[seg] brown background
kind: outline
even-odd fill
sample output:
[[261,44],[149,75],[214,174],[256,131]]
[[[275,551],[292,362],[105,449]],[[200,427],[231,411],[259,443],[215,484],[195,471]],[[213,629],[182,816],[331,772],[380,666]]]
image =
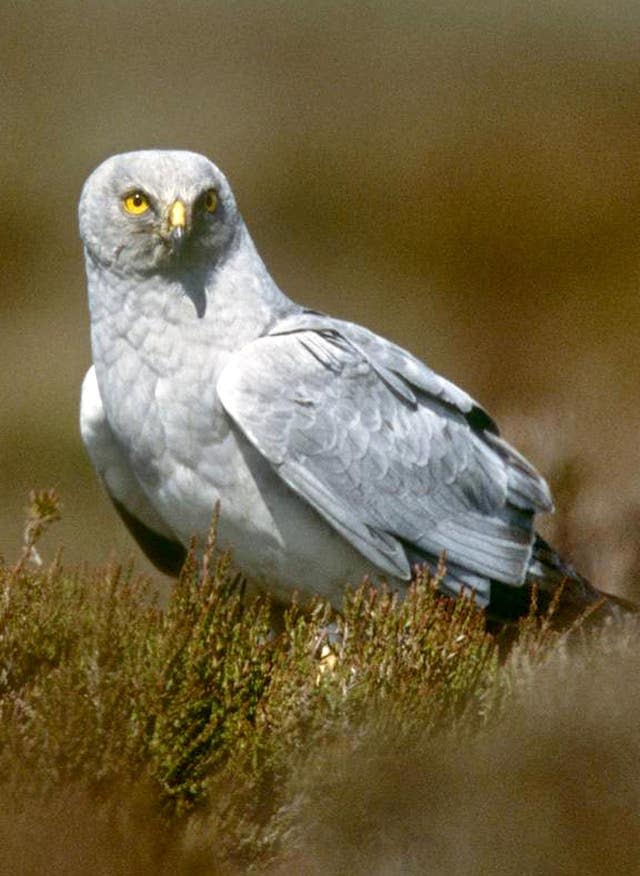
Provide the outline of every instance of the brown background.
[[558,493],[559,513],[546,528],[602,586],[632,593],[638,568],[639,358],[640,101],[639,8],[636,2],[388,3],[2,3],[0,34],[0,551],[10,559],[18,553],[26,493],[33,486],[56,486],[65,502],[64,519],[45,546],[45,555],[60,541],[70,562],[103,560],[114,550],[123,557],[136,552],[93,478],[78,437],[77,406],[80,381],[90,361],[83,269],[74,211],[86,175],[110,153],[143,146],[184,147],[207,153],[228,173],[248,225],[276,279],[298,301],[366,324],[400,342],[476,396],[501,421],[505,433],[548,474]]

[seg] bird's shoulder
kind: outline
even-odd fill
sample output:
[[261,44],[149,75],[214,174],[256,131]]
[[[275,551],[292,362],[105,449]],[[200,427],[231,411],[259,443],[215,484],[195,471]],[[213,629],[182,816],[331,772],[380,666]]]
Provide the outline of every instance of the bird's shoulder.
[[283,366],[287,369],[289,387],[301,375],[315,384],[321,383],[325,392],[336,391],[337,385],[333,379],[338,373],[359,379],[362,390],[371,392],[376,382],[382,382],[399,399],[413,408],[418,405],[420,397],[426,396],[442,405],[443,410],[462,416],[472,428],[498,435],[499,429],[487,411],[466,392],[434,371],[418,358],[400,346],[360,325],[331,317],[313,310],[301,309],[278,320],[269,331],[233,356],[220,380],[219,391],[227,397],[235,393],[250,371],[260,384],[270,384],[273,379],[281,380]]

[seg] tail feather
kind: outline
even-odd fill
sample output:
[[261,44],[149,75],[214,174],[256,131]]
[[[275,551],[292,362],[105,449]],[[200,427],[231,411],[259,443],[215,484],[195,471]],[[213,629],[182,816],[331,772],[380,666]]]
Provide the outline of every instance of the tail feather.
[[597,621],[610,617],[620,619],[625,616],[639,614],[640,607],[625,599],[600,591],[582,576],[545,541],[540,536],[536,537],[524,587],[515,588],[493,581],[491,587],[491,598],[487,611],[489,619],[502,623],[516,620],[529,612],[534,588],[536,588],[537,610],[543,615],[554,602],[553,620],[554,626],[565,627],[585,614]]

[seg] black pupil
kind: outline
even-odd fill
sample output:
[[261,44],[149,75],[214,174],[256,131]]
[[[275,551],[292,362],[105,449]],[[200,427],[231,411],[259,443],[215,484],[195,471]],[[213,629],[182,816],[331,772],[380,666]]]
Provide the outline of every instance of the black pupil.
[[143,201],[143,197],[140,192],[136,192],[133,196],[133,202],[134,206],[139,207],[142,205]]

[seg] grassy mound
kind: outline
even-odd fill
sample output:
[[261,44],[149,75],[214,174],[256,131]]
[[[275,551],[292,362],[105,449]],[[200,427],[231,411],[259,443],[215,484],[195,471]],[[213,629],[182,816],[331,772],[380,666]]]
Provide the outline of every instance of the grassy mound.
[[[59,514],[54,494],[35,494],[20,562],[0,567],[0,869],[14,872],[107,873],[364,872],[467,872],[491,852],[496,870],[495,847],[501,817],[516,831],[526,831],[513,778],[531,765],[532,775],[523,777],[523,796],[532,792],[530,820],[549,819],[563,837],[556,812],[545,811],[544,752],[557,747],[554,769],[569,776],[574,768],[581,795],[604,793],[606,769],[584,787],[591,736],[575,737],[576,691],[589,698],[584,679],[603,674],[604,641],[615,664],[627,664],[635,631],[608,631],[573,645],[531,617],[522,625],[521,640],[506,662],[500,662],[495,641],[485,632],[483,615],[467,600],[445,600],[426,573],[401,602],[364,584],[347,595],[342,613],[334,618],[326,603],[287,610],[280,633],[272,632],[270,607],[266,600],[243,598],[243,585],[228,556],[215,554],[213,539],[199,564],[192,554],[164,610],[155,605],[149,582],[122,568],[67,570],[57,560],[47,569],[33,565],[37,537]],[[620,829],[627,825],[637,843],[640,827],[627,819],[632,802],[615,797]],[[624,757],[637,756],[625,780],[639,774],[637,745],[629,724]],[[491,828],[491,841],[477,823],[480,815]],[[617,732],[626,725],[627,715],[613,721]],[[604,717],[596,706],[595,724]]]

